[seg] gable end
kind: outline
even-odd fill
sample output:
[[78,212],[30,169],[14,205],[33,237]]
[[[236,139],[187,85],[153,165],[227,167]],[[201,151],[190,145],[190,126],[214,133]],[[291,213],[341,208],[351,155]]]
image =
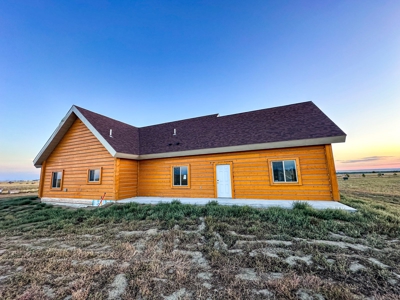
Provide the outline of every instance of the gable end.
[[50,155],[68,131],[78,117],[92,133],[114,158],[116,156],[117,152],[103,137],[75,106],[73,105],[66,115],[61,121],[57,128],[35,158],[33,162],[35,167],[40,168],[42,164]]

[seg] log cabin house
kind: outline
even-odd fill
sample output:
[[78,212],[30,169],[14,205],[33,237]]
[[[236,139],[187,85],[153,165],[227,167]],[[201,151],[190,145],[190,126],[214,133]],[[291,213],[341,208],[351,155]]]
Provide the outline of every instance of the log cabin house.
[[204,198],[311,200],[340,200],[331,143],[345,142],[346,134],[334,123],[311,101],[290,105],[223,116],[216,114],[138,128],[73,105],[34,160],[34,165],[41,169],[39,195],[42,199],[61,202],[88,201],[99,199],[106,192],[106,200],[118,200],[140,196]]

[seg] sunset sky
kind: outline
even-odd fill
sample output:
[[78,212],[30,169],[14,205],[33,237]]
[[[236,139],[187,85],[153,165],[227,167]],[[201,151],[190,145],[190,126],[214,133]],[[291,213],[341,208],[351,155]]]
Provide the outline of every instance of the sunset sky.
[[0,180],[38,179],[40,170],[34,167],[32,161],[73,104],[139,127],[176,120],[217,113],[224,115],[312,100],[347,134],[347,142],[333,146],[337,170],[400,168],[400,1],[280,1],[217,1],[70,1],[31,1],[0,1]]

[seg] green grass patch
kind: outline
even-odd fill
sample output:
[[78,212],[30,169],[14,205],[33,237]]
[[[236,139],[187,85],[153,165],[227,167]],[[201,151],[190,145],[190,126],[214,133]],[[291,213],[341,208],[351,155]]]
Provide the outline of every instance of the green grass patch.
[[171,228],[176,224],[192,226],[194,221],[206,216],[209,229],[224,232],[230,228],[234,228],[243,234],[254,234],[260,237],[270,234],[307,238],[325,238],[329,232],[344,232],[347,236],[358,237],[370,234],[383,234],[397,238],[400,234],[400,216],[388,208],[384,209],[375,207],[363,202],[344,197],[343,202],[358,209],[355,213],[335,209],[319,210],[314,209],[306,203],[295,203],[292,209],[284,209],[276,207],[265,209],[258,209],[247,206],[223,206],[214,201],[204,206],[188,205],[176,201],[154,205],[146,205],[131,203],[122,205],[116,204],[106,208],[90,209],[69,209],[44,204],[29,198],[6,200],[0,202],[0,230],[13,232],[45,229],[58,230],[65,229],[69,231],[77,227],[86,228],[105,224],[138,221],[158,221],[162,228]]

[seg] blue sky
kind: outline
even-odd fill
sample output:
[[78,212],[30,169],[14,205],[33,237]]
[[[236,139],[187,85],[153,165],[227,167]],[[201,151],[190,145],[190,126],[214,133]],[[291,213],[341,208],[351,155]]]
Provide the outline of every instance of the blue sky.
[[33,167],[32,161],[69,109],[74,104],[136,126],[142,126],[215,113],[223,115],[311,100],[348,134],[347,143],[333,145],[337,169],[341,170],[400,167],[400,127],[398,123],[400,108],[400,1],[131,1],[31,1],[1,1],[0,9],[0,180],[39,178],[39,170]]

